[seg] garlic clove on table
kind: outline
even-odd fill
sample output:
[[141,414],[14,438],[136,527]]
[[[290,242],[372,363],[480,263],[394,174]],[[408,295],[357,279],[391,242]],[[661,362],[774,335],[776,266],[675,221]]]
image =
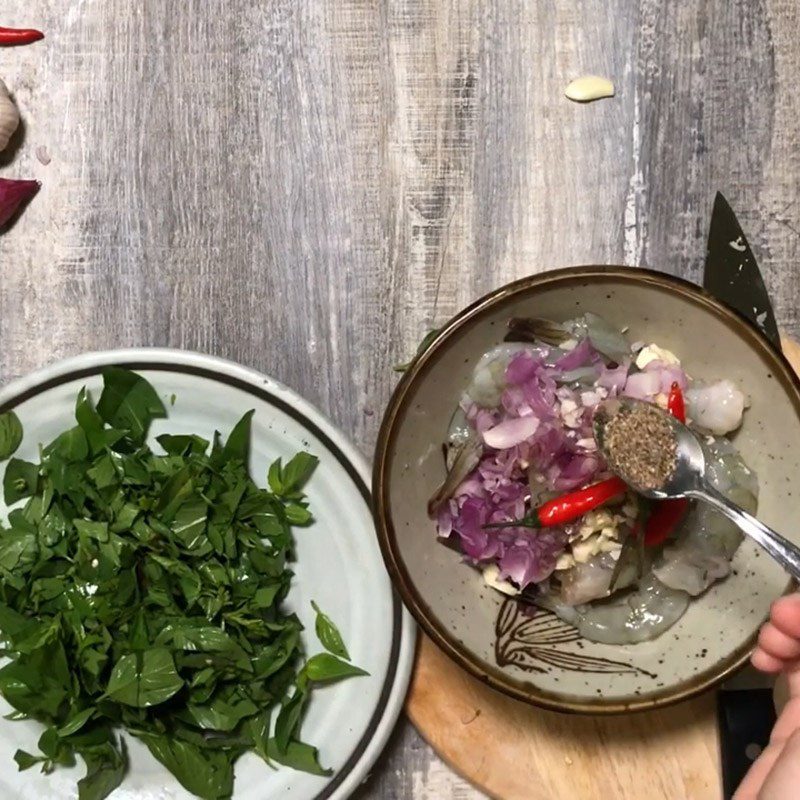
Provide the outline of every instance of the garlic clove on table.
[[609,79],[594,75],[586,75],[572,81],[566,88],[565,93],[567,98],[576,102],[586,103],[603,98],[614,96],[615,92],[614,85]]
[[6,149],[13,135],[17,129],[20,123],[20,115],[16,105],[12,99],[5,83],[0,79],[0,152]]

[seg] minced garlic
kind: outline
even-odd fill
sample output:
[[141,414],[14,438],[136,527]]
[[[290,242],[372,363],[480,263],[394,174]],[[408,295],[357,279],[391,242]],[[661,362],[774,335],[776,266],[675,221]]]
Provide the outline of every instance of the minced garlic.
[[655,344],[650,344],[641,349],[638,354],[635,362],[637,367],[642,370],[650,363],[654,361],[660,361],[667,365],[680,365],[680,360],[670,351],[660,347]]
[[588,512],[584,517],[583,522],[571,538],[569,555],[574,563],[584,563],[600,553],[616,553],[622,548],[619,536],[621,526],[628,521],[626,513],[621,514],[607,508],[600,508]]
[[509,596],[514,596],[520,594],[520,590],[510,582],[499,579],[499,569],[497,565],[492,564],[485,567],[483,571],[483,578],[485,583],[490,587],[500,592]]

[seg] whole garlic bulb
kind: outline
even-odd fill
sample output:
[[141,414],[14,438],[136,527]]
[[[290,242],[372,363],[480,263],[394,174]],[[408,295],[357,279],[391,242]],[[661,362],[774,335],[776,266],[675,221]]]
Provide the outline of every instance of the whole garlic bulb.
[[2,152],[8,145],[11,138],[18,127],[20,122],[20,117],[19,112],[15,104],[11,98],[6,84],[0,79],[0,152]]

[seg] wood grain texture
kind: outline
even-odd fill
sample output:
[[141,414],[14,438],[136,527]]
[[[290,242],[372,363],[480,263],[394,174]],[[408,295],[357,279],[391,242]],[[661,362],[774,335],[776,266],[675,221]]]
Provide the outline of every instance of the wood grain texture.
[[[740,214],[772,292],[780,325],[799,335],[800,196],[798,8],[794,0],[569,0],[141,0],[5,0],[2,23],[41,26],[49,39],[30,48],[0,50],[0,71],[21,106],[26,129],[0,161],[0,176],[41,178],[44,189],[0,244],[0,379],[7,380],[65,355],[111,346],[170,345],[216,353],[269,372],[320,405],[369,454],[395,377],[390,367],[407,356],[424,332],[485,291],[507,280],[552,267],[585,262],[640,263],[698,279],[713,194],[722,188]],[[409,728],[403,729],[363,796],[469,798],[473,793],[441,767]],[[580,107],[562,98],[566,82],[585,71],[607,74],[618,88],[614,99]],[[45,168],[33,156],[37,145],[48,146],[54,161]]]
[[494,797],[509,800],[549,800],[553,798],[610,798],[617,800],[720,800],[722,791],[718,768],[716,709],[713,694],[667,709],[619,717],[568,716],[528,706],[498,693],[468,675],[439,651],[427,637],[422,637],[408,708],[412,721],[447,762]]

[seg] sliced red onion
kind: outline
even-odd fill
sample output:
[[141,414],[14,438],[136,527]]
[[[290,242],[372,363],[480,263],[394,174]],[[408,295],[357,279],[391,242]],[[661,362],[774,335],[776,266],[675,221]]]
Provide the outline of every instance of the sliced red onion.
[[677,382],[683,392],[687,387],[687,380],[685,371],[679,365],[673,364],[668,364],[659,360],[655,360],[648,363],[645,368],[645,371],[655,373],[660,376],[661,386],[660,392],[667,394],[670,390],[673,383]]
[[480,434],[497,424],[500,418],[497,409],[486,409],[474,403],[467,405],[464,409],[468,423]]
[[524,587],[532,583],[538,583],[550,576],[555,568],[558,557],[566,545],[566,537],[561,529],[548,529],[536,532],[524,531],[511,546],[507,547],[499,560],[500,576],[504,579],[510,578],[517,586]]
[[0,178],[0,228],[4,227],[14,216],[21,205],[31,199],[38,191],[41,185],[37,180],[13,180]]
[[539,419],[533,416],[528,416],[517,418],[507,419],[483,433],[484,444],[498,450],[505,450],[517,446],[532,436],[539,426]]
[[585,338],[574,348],[556,361],[555,368],[562,371],[570,371],[594,363],[597,359],[597,353],[588,338]]
[[625,385],[623,393],[625,396],[641,400],[651,399],[661,392],[661,373],[644,371],[629,376]]
[[515,385],[520,385],[535,377],[542,364],[541,360],[537,361],[528,352],[522,352],[511,359],[506,371],[506,380],[508,384]]
[[611,392],[616,393],[622,390],[627,380],[630,365],[627,361],[626,363],[621,363],[617,368],[611,368],[603,366],[596,382],[597,386],[607,389]]

